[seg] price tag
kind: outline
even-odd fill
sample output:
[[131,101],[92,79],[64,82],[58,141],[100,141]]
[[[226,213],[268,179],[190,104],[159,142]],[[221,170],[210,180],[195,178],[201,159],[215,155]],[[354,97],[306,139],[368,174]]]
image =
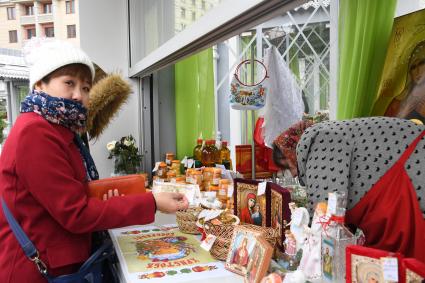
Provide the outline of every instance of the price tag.
[[190,168],[195,167],[193,166],[194,164],[194,160],[192,159],[188,159],[187,162],[187,166],[185,167]]
[[156,172],[158,170],[160,162],[156,162],[155,165],[154,170],[153,168],[152,172]]
[[383,276],[385,281],[389,281],[398,282],[399,278],[398,277],[398,262],[397,258],[391,257],[384,257],[382,258],[381,259],[381,263],[383,272]]
[[329,193],[328,199],[328,203],[327,214],[334,215],[336,214],[337,206],[337,197],[335,193]]
[[210,251],[217,237],[211,234],[208,234],[206,238],[202,241],[200,246],[205,250],[208,251]]
[[262,182],[258,184],[258,189],[257,194],[258,196],[263,195],[264,195],[266,190],[267,182]]

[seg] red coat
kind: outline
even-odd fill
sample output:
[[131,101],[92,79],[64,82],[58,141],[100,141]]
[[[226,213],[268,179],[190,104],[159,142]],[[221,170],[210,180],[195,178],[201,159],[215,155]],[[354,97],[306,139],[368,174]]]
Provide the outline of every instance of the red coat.
[[[0,160],[0,192],[14,216],[39,251],[41,258],[47,265],[50,273],[56,275],[74,272],[90,255],[91,245],[91,232],[124,226],[150,223],[154,221],[155,209],[155,202],[151,193],[113,198],[107,201],[86,197],[87,184],[85,180],[86,172],[79,150],[73,141],[73,133],[64,127],[50,123],[36,113],[26,113],[19,116],[4,145]],[[39,274],[34,264],[27,259],[7,223],[3,213],[0,208],[0,241],[2,245],[0,252],[0,282],[34,283],[47,281]]]

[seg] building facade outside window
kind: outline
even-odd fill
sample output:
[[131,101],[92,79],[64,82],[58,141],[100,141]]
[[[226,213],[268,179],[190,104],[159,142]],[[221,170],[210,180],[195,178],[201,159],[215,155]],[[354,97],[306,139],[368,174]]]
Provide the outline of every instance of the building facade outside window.
[[69,0],[67,1],[66,2],[66,14],[74,14],[75,12],[75,1],[73,0]]
[[181,17],[184,18],[186,17],[186,12],[185,8],[181,8]]
[[15,20],[16,18],[16,11],[15,7],[7,7],[7,16],[8,20]]
[[52,12],[52,3],[47,3],[43,5],[43,10],[44,14],[51,14]]
[[70,38],[76,38],[76,25],[67,25],[67,37]]
[[9,43],[16,43],[18,42],[17,35],[17,30],[12,30],[10,31],[9,32]]
[[27,30],[26,28],[27,37],[25,38],[30,39],[31,39],[31,38],[36,36],[36,32],[35,28],[28,28]]
[[195,21],[196,19],[196,12],[192,12],[192,20]]
[[34,6],[32,5],[29,5],[25,6],[25,13],[27,14],[24,14],[28,16],[30,15],[34,15]]
[[48,37],[54,37],[54,27],[45,27],[44,32],[45,30],[45,36]]

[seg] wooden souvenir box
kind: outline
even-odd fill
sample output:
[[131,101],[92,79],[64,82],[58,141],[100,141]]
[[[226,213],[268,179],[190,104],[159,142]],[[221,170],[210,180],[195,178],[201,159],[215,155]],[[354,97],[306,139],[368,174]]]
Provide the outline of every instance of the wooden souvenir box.
[[[252,174],[252,155],[251,151],[252,145],[238,145],[235,147],[236,155],[236,171],[242,174],[246,178],[251,178]],[[256,145],[255,149],[256,159],[256,166],[255,164],[256,171],[256,178],[272,178],[272,172],[270,172],[259,163],[259,160],[262,160],[262,151],[260,147]]]
[[291,203],[291,195],[288,189],[286,189],[274,183],[269,182],[267,185],[269,194],[270,195],[269,200],[270,205],[268,205],[267,217],[268,221],[267,226],[274,228],[279,230],[280,239],[277,244],[280,250],[284,251],[283,244],[285,240],[285,227],[291,220],[291,212],[289,206],[290,201]]

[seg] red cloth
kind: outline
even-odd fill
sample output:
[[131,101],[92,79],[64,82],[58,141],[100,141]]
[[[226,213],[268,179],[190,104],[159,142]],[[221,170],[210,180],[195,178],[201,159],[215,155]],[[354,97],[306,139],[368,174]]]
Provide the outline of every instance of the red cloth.
[[[19,116],[6,141],[0,159],[0,192],[15,218],[39,251],[41,259],[46,263],[51,274],[56,275],[73,272],[89,257],[91,249],[91,232],[106,229],[138,224],[146,224],[154,221],[155,203],[153,196],[149,193],[138,195],[115,197],[107,201],[87,197],[86,173],[80,153],[73,141],[73,133],[66,128],[50,123],[36,113],[24,113]],[[0,209],[0,240],[3,247],[0,251],[0,282],[34,283],[47,282],[39,273],[33,263],[26,258],[7,222],[2,211]]]
[[261,150],[261,154],[260,152],[262,158],[257,158],[256,161],[261,167],[266,169],[270,172],[276,172],[280,169],[279,168],[274,162],[272,156],[273,152],[272,149],[266,146],[264,140],[262,133],[262,126],[264,122],[264,118],[260,116],[257,120],[254,131],[254,138],[255,144],[259,146]]
[[361,200],[351,209],[347,213],[346,218],[347,224],[352,224],[362,229],[365,234],[366,239],[365,246],[395,252],[399,252],[406,256],[415,258],[425,263],[425,220],[420,209],[416,193],[408,175],[404,167],[406,161],[414,150],[418,143],[425,134],[424,130],[409,146],[400,158],[379,180]]

